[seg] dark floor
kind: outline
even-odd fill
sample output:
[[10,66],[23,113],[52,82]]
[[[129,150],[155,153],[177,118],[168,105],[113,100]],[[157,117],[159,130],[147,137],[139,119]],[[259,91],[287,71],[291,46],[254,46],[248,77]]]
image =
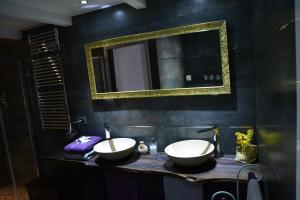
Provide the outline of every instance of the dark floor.
[[19,186],[16,190],[13,186],[6,186],[8,187],[0,188],[0,200],[29,200],[29,199],[26,188],[20,187]]

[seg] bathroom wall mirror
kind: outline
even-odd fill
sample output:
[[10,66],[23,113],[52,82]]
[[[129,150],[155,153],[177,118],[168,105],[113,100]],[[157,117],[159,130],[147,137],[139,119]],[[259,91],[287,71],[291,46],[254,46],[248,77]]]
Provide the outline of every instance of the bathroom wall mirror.
[[228,56],[227,34],[225,21],[216,21],[172,28],[103,40],[90,43],[85,45],[85,49],[90,87],[92,99],[138,98],[147,97],[172,96],[197,95],[209,95],[228,94],[231,92],[230,85],[230,78]]

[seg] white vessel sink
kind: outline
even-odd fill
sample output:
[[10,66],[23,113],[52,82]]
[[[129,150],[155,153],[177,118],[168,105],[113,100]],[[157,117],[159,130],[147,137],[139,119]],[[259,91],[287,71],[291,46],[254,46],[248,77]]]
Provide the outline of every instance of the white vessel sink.
[[170,160],[179,165],[184,166],[190,167],[199,165],[205,162],[210,156],[213,153],[214,149],[214,145],[207,141],[201,140],[183,140],[185,141],[180,141],[169,145],[165,148],[165,152],[170,159]]
[[111,139],[103,141],[94,146],[94,151],[99,154],[101,158],[108,160],[114,161],[123,159],[130,155],[130,153],[134,150],[136,143],[137,142],[133,139],[129,138],[113,138],[115,139]]

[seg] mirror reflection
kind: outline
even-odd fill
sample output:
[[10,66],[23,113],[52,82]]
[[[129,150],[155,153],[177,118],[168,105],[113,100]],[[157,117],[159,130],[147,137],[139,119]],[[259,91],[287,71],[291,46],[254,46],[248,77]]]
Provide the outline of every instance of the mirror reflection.
[[223,85],[222,76],[222,69],[220,43],[218,30],[209,31],[193,33],[164,37],[142,41],[100,48],[96,48],[92,49],[92,58],[97,88],[97,92],[109,92],[132,91],[145,90],[183,88],[218,86]]

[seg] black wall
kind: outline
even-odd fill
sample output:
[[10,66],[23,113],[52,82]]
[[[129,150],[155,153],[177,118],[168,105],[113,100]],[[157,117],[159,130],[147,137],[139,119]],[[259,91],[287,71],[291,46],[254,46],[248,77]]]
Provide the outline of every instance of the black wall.
[[266,195],[267,199],[277,200],[284,199],[295,199],[296,185],[296,113],[296,84],[295,43],[294,4],[294,0],[276,1],[266,0],[264,1],[256,0],[254,9],[255,45],[256,74],[257,126],[259,135],[260,151],[260,161],[263,165],[266,178]]
[[[124,4],[110,8],[74,17],[72,27],[60,29],[60,35],[65,81],[70,112],[72,120],[76,120],[77,117],[86,116],[88,120],[87,126],[80,128],[80,134],[86,134],[103,135],[103,123],[110,123],[113,128],[113,137],[120,136],[132,137],[149,141],[152,136],[158,138],[160,151],[166,145],[179,139],[198,137],[197,128],[183,128],[217,123],[221,128],[221,144],[225,153],[235,153],[235,140],[234,131],[241,126],[255,126],[255,101],[254,68],[252,26],[252,0],[230,0],[225,2],[216,0],[205,1],[187,0],[162,0],[158,3],[154,1],[148,1],[147,9],[136,10]],[[84,43],[125,35],[150,31],[171,27],[211,21],[226,20],[228,25],[228,37],[232,86],[232,95],[206,96],[169,97],[138,99],[95,101],[91,101],[84,49]],[[49,142],[57,143],[58,136],[49,136],[43,138]],[[135,127],[137,126],[153,126],[149,127]]]
[[[28,58],[28,54],[26,52],[26,46],[24,41],[0,39],[0,90],[5,94],[6,104],[7,105],[1,104],[0,115],[4,123],[0,125],[0,178],[0,182],[6,179],[11,182],[10,172],[8,168],[7,155],[6,149],[8,150],[11,163],[14,174],[14,178],[18,186],[25,184],[37,176],[37,171],[34,158],[34,150],[32,144],[31,132],[30,132],[27,115],[27,102],[25,102],[23,80],[26,75],[22,71],[25,62]],[[5,148],[4,143],[5,141],[8,149]],[[24,75],[24,77],[20,75]]]
[[[19,42],[12,40],[4,39],[0,39],[0,92],[7,92],[4,90],[8,89],[8,84],[5,84],[4,78],[5,79],[7,79],[8,73],[4,70],[7,70],[7,66],[17,65],[17,60],[20,54],[21,54]],[[12,183],[9,167],[8,160],[7,150],[5,146],[5,142],[9,142],[3,140],[7,138],[7,133],[6,131],[4,115],[5,113],[5,105],[1,103],[0,104],[0,157],[0,186],[7,185]],[[2,120],[3,123],[1,123]],[[4,136],[5,133],[5,138]]]
[[[8,166],[7,153],[4,144],[4,139],[2,134],[3,134],[2,124],[0,124],[0,178],[1,176],[0,183],[0,187],[4,185],[7,185],[11,183],[10,177],[9,164]],[[1,113],[0,112],[0,117],[2,117]]]

